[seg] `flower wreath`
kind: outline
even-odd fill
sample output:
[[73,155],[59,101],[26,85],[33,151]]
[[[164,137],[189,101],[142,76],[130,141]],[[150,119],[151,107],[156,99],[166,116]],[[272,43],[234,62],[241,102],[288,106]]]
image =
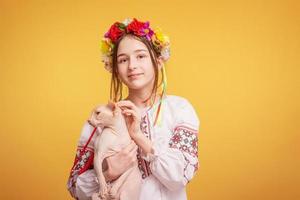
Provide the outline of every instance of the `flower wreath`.
[[115,22],[105,34],[103,39],[101,40],[101,44],[102,60],[104,63],[106,71],[112,72],[112,56],[116,41],[124,34],[132,34],[136,36],[145,38],[153,44],[154,49],[162,59],[165,63],[169,59],[170,55],[170,46],[169,37],[162,33],[160,28],[153,30],[149,26],[149,21],[143,22],[139,21],[135,18],[131,19],[127,18],[124,22],[120,23],[121,22]]

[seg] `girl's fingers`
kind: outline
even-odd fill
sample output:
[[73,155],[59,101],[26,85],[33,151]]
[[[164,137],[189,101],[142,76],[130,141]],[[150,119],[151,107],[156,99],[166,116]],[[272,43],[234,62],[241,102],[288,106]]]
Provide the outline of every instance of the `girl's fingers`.
[[137,114],[135,110],[126,109],[121,112],[124,114],[128,113],[133,115],[136,116],[137,116]]
[[137,110],[137,108],[131,101],[127,100],[125,100],[117,102],[117,105],[122,108],[123,107],[127,107],[132,109]]
[[137,118],[136,113],[135,112],[131,110],[126,110],[128,111],[123,111],[123,115],[124,114],[128,116],[131,115],[136,118]]
[[125,104],[131,106],[135,106],[133,102],[129,100],[122,100],[116,103],[117,105],[121,104]]
[[137,119],[140,113],[139,109],[130,101],[128,100],[125,100],[117,102],[118,106],[124,111],[125,110],[130,110],[130,109],[136,112],[136,115]]
[[129,111],[134,111],[132,109],[124,108],[122,111],[122,113],[125,113]]
[[130,102],[126,101],[120,101],[116,103],[117,105],[121,107],[124,106],[131,108],[133,108],[133,106]]

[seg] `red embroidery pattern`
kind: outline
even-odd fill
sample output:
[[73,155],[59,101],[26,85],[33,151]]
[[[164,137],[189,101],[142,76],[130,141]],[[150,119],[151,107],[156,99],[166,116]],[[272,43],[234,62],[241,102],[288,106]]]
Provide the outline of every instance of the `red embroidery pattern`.
[[[150,175],[151,173],[151,171],[149,165],[150,163],[145,160],[141,157],[141,150],[139,149],[137,156],[138,161],[138,165],[140,170],[142,174],[142,178],[144,179]],[[146,137],[150,139],[151,139],[150,133],[149,120],[147,113],[146,115],[142,117],[140,126],[141,130]]]
[[72,195],[72,197],[75,193],[75,186],[77,179],[77,178],[80,174],[84,172],[88,169],[93,166],[93,164],[94,152],[91,150],[86,148],[86,149],[81,148],[83,147],[78,147],[78,150],[77,148],[74,164],[75,164],[71,170],[67,185],[69,190]]
[[[198,157],[198,140],[197,133],[198,131],[182,125],[183,126],[177,126],[174,130],[173,135],[169,143],[169,145],[171,148],[175,148],[188,153],[189,154],[195,157]],[[191,165],[189,160],[185,157],[186,162],[187,164],[184,169],[186,171],[188,165]],[[196,172],[198,168],[198,163],[192,165],[194,169],[194,172]],[[187,177],[185,177],[188,181],[189,181]]]
[[78,146],[73,166],[71,170],[69,178],[67,184],[68,189],[72,196],[73,197],[75,198],[76,196],[76,182],[79,175],[89,169],[93,167],[93,163],[94,155],[93,149],[89,148],[88,146],[91,140],[97,129],[98,128],[94,128],[88,140],[84,146]]
[[198,155],[198,145],[197,130],[191,129],[187,127],[183,126],[179,126],[174,129],[174,132],[169,144],[171,148],[176,148],[180,150],[184,151],[195,157],[199,156]]
[[149,124],[149,120],[147,114],[144,116],[143,115],[140,125],[141,131],[148,137],[146,138],[151,138],[150,133]]

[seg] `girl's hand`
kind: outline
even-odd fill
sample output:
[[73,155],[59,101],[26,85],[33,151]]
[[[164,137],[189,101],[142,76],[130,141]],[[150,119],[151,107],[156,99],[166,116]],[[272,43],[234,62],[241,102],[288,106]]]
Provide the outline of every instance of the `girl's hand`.
[[112,156],[111,156],[106,159],[108,168],[106,172],[106,181],[111,181],[116,179],[128,169],[133,166],[137,159],[137,145],[132,141],[129,145],[116,154]]
[[127,100],[123,100],[116,103],[121,109],[122,110],[122,114],[124,114],[125,119],[128,130],[131,137],[134,141],[136,134],[137,136],[140,132],[141,133],[140,125],[141,119],[141,115],[139,110],[131,101]]
[[140,128],[141,116],[140,110],[130,101],[126,100],[122,101],[120,101],[116,103],[123,111],[122,112],[124,115],[130,136],[138,146],[139,146],[143,153],[147,155],[149,153],[154,153],[153,146],[152,142],[143,134]]

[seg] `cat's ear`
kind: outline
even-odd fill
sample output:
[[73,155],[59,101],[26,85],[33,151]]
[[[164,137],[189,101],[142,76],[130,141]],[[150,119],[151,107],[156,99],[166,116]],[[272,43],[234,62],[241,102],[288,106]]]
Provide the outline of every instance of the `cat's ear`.
[[121,111],[120,107],[114,102],[110,100],[109,99],[108,105],[111,109],[112,110],[114,115],[116,115],[120,113]]
[[114,112],[116,105],[113,101],[109,100],[107,105],[108,105],[110,109],[111,107],[112,112],[113,110]]

